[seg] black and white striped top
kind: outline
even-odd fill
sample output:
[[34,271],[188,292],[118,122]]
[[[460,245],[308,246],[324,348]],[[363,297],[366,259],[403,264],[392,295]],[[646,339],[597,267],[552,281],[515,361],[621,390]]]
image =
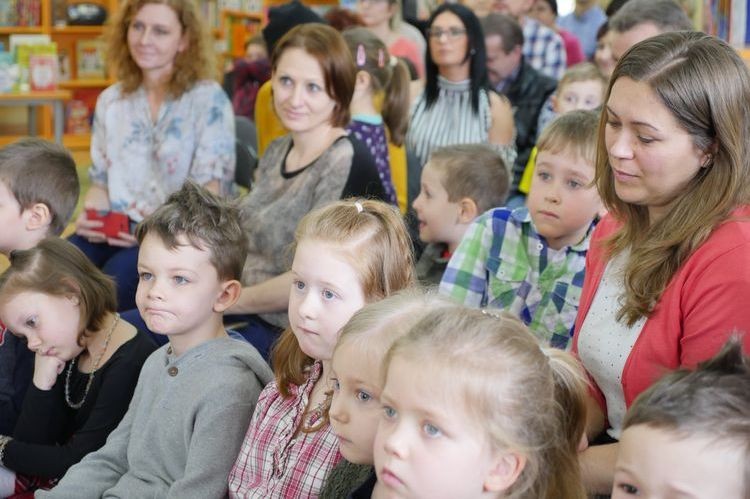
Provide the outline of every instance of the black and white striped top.
[[[427,162],[432,151],[442,146],[472,143],[487,143],[489,130],[492,124],[488,90],[480,90],[478,112],[474,113],[471,104],[470,80],[452,82],[438,75],[438,97],[432,106],[428,109],[424,92],[416,101],[412,110],[406,140],[407,147],[416,154],[422,166]],[[516,156],[514,140],[509,146],[494,145],[507,165],[512,165]]]

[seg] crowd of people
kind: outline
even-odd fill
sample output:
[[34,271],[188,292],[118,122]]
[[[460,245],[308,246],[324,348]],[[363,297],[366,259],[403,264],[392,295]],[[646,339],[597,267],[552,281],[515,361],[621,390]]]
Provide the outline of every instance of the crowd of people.
[[[750,308],[742,301],[750,282],[750,71],[732,47],[699,31],[676,0],[615,0],[605,13],[594,0],[576,0],[575,11],[559,18],[555,0],[469,0],[419,8],[425,19],[404,21],[400,0],[358,0],[355,11],[331,11],[325,19],[296,0],[271,9],[262,37],[252,37],[221,87],[206,29],[193,0],[124,0],[108,31],[109,63],[118,81],[99,95],[94,119],[88,189],[81,194],[75,163],[64,147],[29,137],[0,148],[0,250],[10,261],[0,278],[0,498],[176,497],[215,498],[503,498],[670,497],[677,492],[702,499],[745,499],[750,493]],[[255,118],[260,158],[249,190],[235,186],[235,114]],[[85,208],[71,221],[79,196]]]

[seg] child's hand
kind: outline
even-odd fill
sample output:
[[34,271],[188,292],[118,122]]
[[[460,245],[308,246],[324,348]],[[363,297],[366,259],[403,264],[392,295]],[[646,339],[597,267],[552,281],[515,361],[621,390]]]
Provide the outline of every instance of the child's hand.
[[118,238],[107,238],[106,241],[110,246],[114,246],[127,248],[135,246],[138,244],[137,240],[135,236],[126,232],[118,232]]
[[95,230],[103,226],[103,222],[99,220],[89,220],[86,216],[86,210],[91,209],[104,212],[110,210],[110,203],[106,187],[93,184],[88,189],[84,202],[84,209],[76,220],[76,234],[87,239],[91,243],[105,243],[107,239],[103,232]]
[[53,387],[56,381],[58,376],[64,368],[66,362],[56,357],[43,355],[36,352],[35,359],[35,364],[33,378],[33,383],[39,390],[48,391]]

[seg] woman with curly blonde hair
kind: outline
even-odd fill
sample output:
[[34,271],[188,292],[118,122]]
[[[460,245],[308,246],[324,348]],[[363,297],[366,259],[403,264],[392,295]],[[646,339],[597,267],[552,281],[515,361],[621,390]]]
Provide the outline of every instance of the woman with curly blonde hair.
[[91,149],[90,187],[84,199],[85,211],[78,217],[76,234],[71,240],[108,274],[114,276],[118,289],[118,301],[121,310],[133,309],[137,275],[136,271],[137,241],[128,231],[113,233],[103,230],[103,222],[88,218],[87,210],[124,213],[133,225],[151,213],[189,178],[215,192],[226,193],[230,188],[235,169],[234,118],[231,104],[218,83],[213,80],[215,64],[209,39],[194,0],[125,0],[108,31],[108,61],[118,81],[99,95],[95,111]]

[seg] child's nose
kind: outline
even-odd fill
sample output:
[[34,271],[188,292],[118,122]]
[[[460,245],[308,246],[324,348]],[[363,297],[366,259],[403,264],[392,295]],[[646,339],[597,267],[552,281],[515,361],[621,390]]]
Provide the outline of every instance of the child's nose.
[[395,426],[389,429],[383,429],[379,426],[379,431],[384,431],[387,433],[384,439],[384,449],[388,455],[392,455],[401,459],[405,459],[408,454],[408,448],[407,437],[402,427],[403,425],[396,424]]
[[331,404],[329,412],[331,419],[339,423],[344,424],[349,423],[349,417],[348,413],[345,409],[344,404],[342,400],[342,396],[339,394],[334,394]]

